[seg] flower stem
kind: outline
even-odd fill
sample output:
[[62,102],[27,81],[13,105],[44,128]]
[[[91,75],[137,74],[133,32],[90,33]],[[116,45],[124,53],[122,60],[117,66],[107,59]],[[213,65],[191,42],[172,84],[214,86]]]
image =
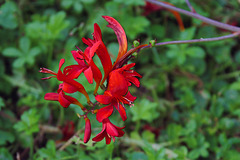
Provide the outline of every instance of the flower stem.
[[[188,44],[195,43],[204,42],[217,41],[227,39],[236,37],[240,35],[240,30],[239,32],[235,32],[235,33],[224,36],[211,38],[204,38],[189,40],[175,41],[171,41],[156,43],[155,46],[162,46],[172,44]],[[152,46],[150,45],[146,46],[145,46],[140,49],[149,48]]]
[[167,4],[156,0],[146,0],[146,1],[157,5],[168,9],[173,10],[188,16],[193,17],[202,21],[209,24],[213,25],[217,27],[231,31],[236,32],[240,31],[240,27],[237,27],[223,23],[216,21],[206,17],[200,15],[196,13],[187,11],[173,6]]

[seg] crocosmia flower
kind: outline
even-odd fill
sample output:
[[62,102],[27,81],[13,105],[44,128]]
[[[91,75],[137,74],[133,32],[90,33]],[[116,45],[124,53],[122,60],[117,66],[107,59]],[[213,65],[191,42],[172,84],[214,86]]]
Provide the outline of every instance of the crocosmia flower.
[[115,141],[115,137],[122,137],[124,135],[124,131],[121,130],[126,127],[117,127],[116,125],[112,124],[108,118],[107,118],[102,121],[102,131],[98,134],[91,140],[96,141],[101,141],[104,137],[106,141],[106,144],[110,144],[111,140],[112,138],[114,142]]
[[[110,55],[102,39],[102,33],[100,27],[95,22],[94,26],[93,39],[87,38],[82,38],[83,43],[87,45],[86,49],[82,50],[76,46],[77,50],[70,51],[76,63],[62,68],[65,61],[64,59],[60,59],[58,72],[54,72],[46,68],[41,68],[39,72],[46,73],[53,75],[42,79],[48,79],[55,78],[61,82],[56,93],[47,93],[44,98],[47,100],[58,101],[62,107],[67,108],[70,104],[80,106],[84,114],[83,115],[77,114],[79,118],[85,118],[85,128],[83,142],[87,143],[91,136],[91,125],[90,120],[87,115],[90,113],[96,114],[96,120],[102,124],[102,131],[91,140],[98,142],[105,138],[107,145],[111,142],[112,138],[114,142],[116,137],[122,137],[124,134],[123,127],[118,127],[110,122],[109,117],[113,115],[115,108],[124,122],[127,118],[126,112],[127,106],[131,107],[136,99],[129,91],[129,87],[133,84],[137,87],[139,87],[141,82],[137,79],[143,77],[131,68],[135,67],[135,63],[128,64],[128,61],[132,58],[132,54],[148,44],[140,45],[127,51],[128,47],[127,42],[127,38],[123,28],[118,21],[111,17],[107,16],[102,16],[108,23],[107,27],[111,28],[116,35],[119,45],[118,56],[114,62],[111,61]],[[87,93],[84,86],[78,81],[81,78],[86,78],[89,84],[96,85],[92,94],[95,96],[96,103],[92,102],[88,95],[92,93]],[[78,92],[85,96],[87,101],[88,106],[83,106],[77,99],[70,95],[70,94]],[[102,64],[98,65],[94,61],[95,57],[99,59]],[[98,95],[98,91],[100,88],[104,91],[102,95]],[[100,71],[102,67],[103,72]],[[82,74],[85,76],[80,76]]]

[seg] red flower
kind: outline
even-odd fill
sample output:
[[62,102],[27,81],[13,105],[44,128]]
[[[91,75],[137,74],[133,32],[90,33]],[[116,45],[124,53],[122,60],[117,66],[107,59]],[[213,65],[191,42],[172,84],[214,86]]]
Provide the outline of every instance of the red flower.
[[64,59],[61,59],[59,64],[59,68],[58,73],[56,73],[48,69],[44,68],[40,68],[40,72],[43,73],[49,73],[54,75],[49,77],[43,78],[44,79],[49,79],[55,77],[60,81],[63,81],[62,87],[61,87],[63,91],[67,92],[68,93],[73,93],[77,91],[78,91],[83,94],[84,94],[87,99],[88,103],[90,101],[89,97],[83,85],[78,82],[72,79],[78,78],[76,77],[79,75],[74,72],[71,72],[69,71],[75,69],[75,66],[73,66],[69,67],[69,66],[65,68],[63,72],[62,73],[61,68],[65,61]]
[[140,83],[138,79],[135,77],[142,77],[135,71],[129,69],[135,65],[134,63],[123,66],[122,68],[121,68],[114,70],[109,74],[108,85],[107,91],[104,92],[104,95],[99,95],[94,98],[100,103],[104,104],[108,105],[108,106],[101,108],[97,113],[96,119],[100,122],[104,119],[109,117],[112,113],[114,109],[113,106],[117,109],[120,114],[123,121],[125,121],[127,118],[125,109],[124,104],[127,104],[131,106],[134,101],[137,97],[132,96],[128,90],[128,86],[132,85],[130,84],[132,83],[138,87],[139,87]]
[[90,121],[87,117],[83,118],[85,119],[85,128],[84,139],[84,143],[87,143],[89,141],[91,134],[91,125]]
[[103,66],[104,72],[104,77],[100,85],[102,85],[106,79],[108,75],[112,69],[112,64],[110,56],[105,45],[102,40],[102,36],[100,27],[95,22],[94,26],[93,39],[87,38],[89,39],[83,38],[82,39],[83,43],[87,44],[90,47],[94,45],[96,43],[101,43],[96,51],[96,55],[97,54]]
[[121,130],[126,127],[118,127],[111,123],[108,118],[107,118],[102,121],[102,131],[98,134],[91,140],[96,141],[97,141],[97,142],[102,140],[104,137],[106,141],[106,144],[110,144],[111,140],[112,137],[113,141],[115,141],[115,137],[122,137],[124,135],[124,131]]
[[59,101],[59,102],[61,105],[62,106],[65,108],[66,108],[71,104],[75,104],[80,106],[83,110],[84,111],[86,110],[78,100],[70,96],[66,95],[65,94],[63,91],[63,84],[61,84],[60,83],[59,88],[57,92],[59,93],[46,93],[44,97],[45,100],[58,101]]
[[99,40],[98,42],[94,43],[91,47],[87,47],[85,51],[83,52],[80,50],[77,51],[73,50],[72,53],[73,56],[76,61],[77,61],[78,65],[73,65],[66,67],[70,69],[68,69],[69,74],[75,75],[75,77],[77,77],[83,72],[89,83],[92,84],[94,79],[96,83],[94,94],[97,92],[99,86],[102,79],[102,75],[101,72],[92,59],[96,51],[101,43]]

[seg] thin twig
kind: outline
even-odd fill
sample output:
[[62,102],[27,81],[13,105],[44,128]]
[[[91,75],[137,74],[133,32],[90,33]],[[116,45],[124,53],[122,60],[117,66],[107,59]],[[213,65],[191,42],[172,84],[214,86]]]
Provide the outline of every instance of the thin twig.
[[[240,35],[240,30],[239,32],[235,32],[235,33],[224,36],[211,38],[204,38],[189,40],[175,41],[171,41],[156,43],[155,46],[161,46],[173,44],[188,44],[195,43],[204,42],[217,41],[227,39],[236,37]],[[149,46],[145,46],[140,49],[142,49],[152,47],[151,45],[147,45]]]
[[193,17],[202,21],[209,24],[213,25],[217,27],[231,31],[236,32],[240,31],[240,27],[238,27],[230,25],[216,21],[206,17],[200,15],[196,13],[191,12],[175,7],[162,2],[160,2],[156,0],[146,0],[146,1],[168,9],[173,10],[186,15],[192,17]]
[[80,136],[78,135],[84,130],[82,129],[81,129],[77,131],[68,141],[59,148],[59,151],[62,151],[63,150],[70,145],[71,145],[73,141],[76,136]]

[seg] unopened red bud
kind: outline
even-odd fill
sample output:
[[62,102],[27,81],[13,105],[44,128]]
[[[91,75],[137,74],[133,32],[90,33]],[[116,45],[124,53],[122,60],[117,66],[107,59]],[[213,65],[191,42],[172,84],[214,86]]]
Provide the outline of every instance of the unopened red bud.
[[84,143],[87,143],[89,141],[91,134],[91,125],[90,121],[86,116],[85,121],[85,126],[84,139],[84,141],[83,139]]

